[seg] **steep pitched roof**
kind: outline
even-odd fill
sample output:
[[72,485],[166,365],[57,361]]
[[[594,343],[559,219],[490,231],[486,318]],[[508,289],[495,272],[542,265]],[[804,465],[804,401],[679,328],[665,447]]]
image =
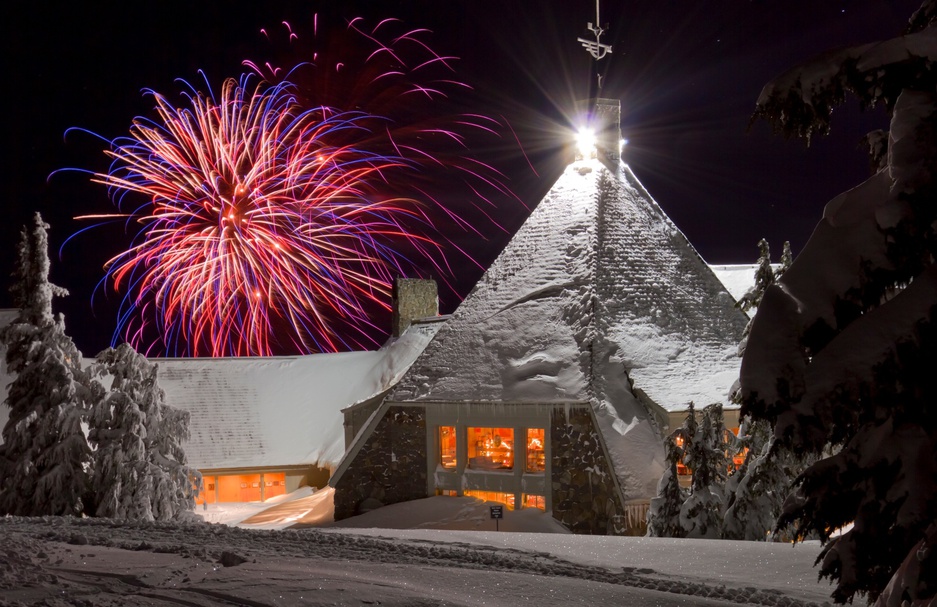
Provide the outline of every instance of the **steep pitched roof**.
[[636,386],[666,409],[681,409],[691,400],[699,404],[723,401],[738,372],[737,343],[747,319],[734,306],[734,299],[681,232],[651,198],[626,165],[615,174],[595,159],[571,164],[444,327],[437,334],[392,393],[392,400],[498,400],[579,401],[593,398],[597,342],[604,342],[604,356],[623,367]]
[[[431,401],[592,402],[627,497],[646,495],[659,476],[663,453],[646,406],[635,396],[642,393],[667,410],[684,408],[690,400],[700,404],[723,402],[740,369],[736,346],[747,319],[735,306],[732,297],[681,232],[653,200],[626,165],[608,168],[598,160],[583,160],[570,165],[494,263],[388,397],[389,402]],[[635,448],[643,450],[642,460],[657,459],[650,473],[628,471]]]

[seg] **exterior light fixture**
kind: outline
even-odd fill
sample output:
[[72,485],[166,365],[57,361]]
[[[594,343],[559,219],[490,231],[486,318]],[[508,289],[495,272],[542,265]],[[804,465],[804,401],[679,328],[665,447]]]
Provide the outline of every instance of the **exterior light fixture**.
[[584,158],[591,158],[596,156],[596,136],[593,129],[586,127],[581,127],[576,136],[577,153],[577,157]]

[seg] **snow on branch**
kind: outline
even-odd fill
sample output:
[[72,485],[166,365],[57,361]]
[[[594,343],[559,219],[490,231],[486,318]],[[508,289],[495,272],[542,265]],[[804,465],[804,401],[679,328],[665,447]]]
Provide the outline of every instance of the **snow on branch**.
[[932,27],[885,41],[828,52],[809,62],[791,69],[766,85],[760,94],[752,120],[764,118],[771,124],[775,133],[802,138],[809,142],[814,134],[826,135],[829,131],[832,109],[845,101],[847,91],[854,94],[864,107],[872,107],[881,102],[890,110],[909,81],[915,82],[926,90],[933,91],[937,76],[937,28]]

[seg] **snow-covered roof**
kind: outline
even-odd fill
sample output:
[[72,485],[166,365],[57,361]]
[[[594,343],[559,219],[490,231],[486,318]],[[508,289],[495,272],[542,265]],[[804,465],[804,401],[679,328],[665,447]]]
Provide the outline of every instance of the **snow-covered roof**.
[[[568,402],[590,400],[594,395],[595,365],[609,362],[625,369],[634,385],[667,410],[682,409],[691,401],[701,404],[724,401],[738,373],[737,343],[747,321],[722,283],[624,164],[615,175],[596,159],[572,163],[393,392],[392,401],[443,400]],[[605,361],[594,359],[591,354],[597,342],[606,341]]]
[[755,264],[730,264],[726,265],[710,265],[712,270],[735,300],[738,301],[754,284],[754,278],[755,272],[758,266]]
[[571,164],[457,310],[391,392],[386,403],[428,402],[591,403],[625,499],[652,495],[664,465],[662,445],[645,397],[668,410],[683,410],[691,400],[697,404],[724,403],[739,372],[738,341],[748,320],[719,279],[623,163],[611,170],[594,158]]
[[[317,464],[323,467],[334,466],[344,453],[343,408],[387,390],[396,383],[442,324],[440,318],[416,320],[399,338],[392,338],[378,351],[355,352],[286,357],[198,358],[153,359],[159,366],[159,381],[169,405],[189,411],[191,439],[184,445],[190,464],[199,469],[270,467]],[[5,400],[7,384],[14,378],[5,374],[5,364],[0,366],[0,394]],[[0,405],[0,427],[6,423],[10,408]]]
[[440,322],[416,322],[400,338],[392,338],[381,350],[286,357],[171,359],[157,359],[160,385],[166,394],[168,404],[189,411],[191,415],[191,440],[185,445],[190,464],[201,469],[249,467],[269,467],[310,464],[326,467],[335,465],[344,453],[343,408],[386,390],[399,379],[434,334]]

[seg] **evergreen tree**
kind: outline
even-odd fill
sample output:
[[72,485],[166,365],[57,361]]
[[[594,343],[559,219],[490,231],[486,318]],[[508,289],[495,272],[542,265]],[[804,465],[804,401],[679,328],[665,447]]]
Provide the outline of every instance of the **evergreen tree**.
[[693,437],[686,442],[684,448],[684,464],[693,472],[689,496],[681,507],[680,521],[687,537],[704,538],[720,538],[722,534],[725,483],[728,469],[727,445],[721,404],[716,403],[704,408],[701,421]]
[[91,462],[91,451],[82,429],[88,409],[101,394],[101,388],[81,367],[81,356],[71,339],[66,335],[63,316],[53,317],[52,298],[68,293],[49,282],[48,227],[37,212],[32,227],[22,229],[12,293],[19,312],[15,320],[0,332],[0,339],[6,347],[7,370],[16,377],[9,387],[6,403],[10,408],[9,419],[4,427],[0,476],[0,512],[16,515],[79,515],[83,513],[89,484],[88,472]]
[[121,519],[144,520],[170,520],[184,515],[194,508],[195,485],[200,483],[200,475],[186,465],[186,457],[180,442],[188,439],[188,413],[176,410],[167,405],[157,380],[158,368],[126,343],[115,349],[108,349],[99,354],[94,368],[97,375],[110,375],[112,379],[110,393],[92,410],[89,439],[96,445],[93,485],[97,507],[96,515]]
[[[769,243],[764,239],[758,242],[759,256],[754,275],[754,283],[735,305],[749,316],[749,321],[743,331],[738,348],[738,355],[743,357],[752,325],[752,318],[761,302],[766,291],[787,269],[792,262],[792,258],[789,241],[785,241],[780,268],[775,270],[771,264]],[[739,404],[737,393],[739,386],[733,386],[731,399],[735,404]]]
[[756,268],[754,276],[754,283],[744,295],[739,300],[736,305],[738,308],[747,313],[756,309],[760,304],[763,297],[764,293],[770,285],[774,283],[776,277],[776,273],[771,264],[769,244],[766,239],[761,239],[758,243],[759,257],[756,263]]
[[683,457],[684,451],[676,442],[674,434],[666,438],[666,456],[667,466],[658,486],[657,496],[651,499],[648,515],[648,536],[655,537],[684,537],[685,533],[680,521],[680,512],[687,495],[686,490],[679,485],[677,466]]
[[190,438],[189,428],[190,412],[168,406],[165,402],[164,392],[157,385],[157,366],[153,365],[148,384],[150,388],[148,396],[152,404],[148,407],[147,426],[147,443],[150,462],[157,469],[153,507],[154,517],[158,520],[189,517],[195,505],[194,499],[202,487],[202,476],[198,471],[188,465],[186,456],[182,443]]
[[[648,515],[649,532],[654,529],[653,535],[663,537],[685,537],[686,532],[679,518],[679,513],[690,492],[679,486],[679,478],[677,472],[677,465],[685,461],[687,446],[695,440],[698,429],[694,402],[689,402],[687,415],[681,427],[675,430],[668,438],[668,448],[667,453],[668,467],[658,485],[658,496],[652,500]],[[670,468],[672,459],[672,471]]]
[[743,464],[730,476],[726,486],[726,507],[724,517],[724,538],[729,539],[757,541],[763,541],[769,538],[794,479],[804,467],[793,465],[793,455],[773,440],[770,424],[763,420],[754,420],[750,417],[744,417],[740,429],[740,442],[748,449]]
[[[747,450],[743,464],[731,473],[726,483],[726,509],[724,515],[724,535],[727,539],[764,540],[770,537],[784,500],[794,479],[803,469],[803,458],[795,456],[781,444],[771,440],[771,425],[765,420],[756,420],[744,415],[740,428],[737,453]],[[794,260],[789,241],[785,241],[779,266],[772,271],[767,243],[763,239],[759,244],[760,256],[755,275],[755,286],[746,294],[749,313],[757,309],[768,287],[782,277]],[[743,333],[738,355],[743,356],[753,321],[750,320]],[[731,391],[733,404],[741,404],[740,384],[737,380]]]
[[783,245],[782,254],[779,266],[775,271],[774,276],[774,280],[777,281],[790,267],[793,262],[793,256],[790,243],[789,241],[785,241]]
[[[891,117],[886,147],[876,151],[879,161],[871,178],[831,201],[808,243],[778,283],[767,290],[753,325],[741,369],[743,412],[773,423],[775,440],[796,453],[811,453],[821,458],[797,479],[795,491],[785,502],[779,524],[795,523],[797,539],[816,533],[825,544],[819,560],[821,574],[836,581],[834,600],[844,603],[863,593],[884,605],[927,604],[937,597],[937,390],[934,369],[937,365],[937,232],[937,88],[937,0],[925,0],[904,35],[891,40],[828,53],[779,77],[763,89],[755,115],[770,120],[777,131],[807,139],[828,132],[832,108],[843,102],[848,91],[867,106],[882,103]],[[851,522],[853,526],[835,538],[831,532]],[[881,145],[885,138],[877,136],[869,140]]]
[[147,456],[145,414],[140,408],[146,367],[137,363],[133,349],[125,344],[116,349],[108,349],[98,355],[93,371],[97,375],[111,374],[112,380],[110,391],[91,411],[89,423],[89,439],[95,447],[94,458],[93,490],[95,499],[94,515],[119,519],[154,520],[150,501],[153,491],[153,481]]

